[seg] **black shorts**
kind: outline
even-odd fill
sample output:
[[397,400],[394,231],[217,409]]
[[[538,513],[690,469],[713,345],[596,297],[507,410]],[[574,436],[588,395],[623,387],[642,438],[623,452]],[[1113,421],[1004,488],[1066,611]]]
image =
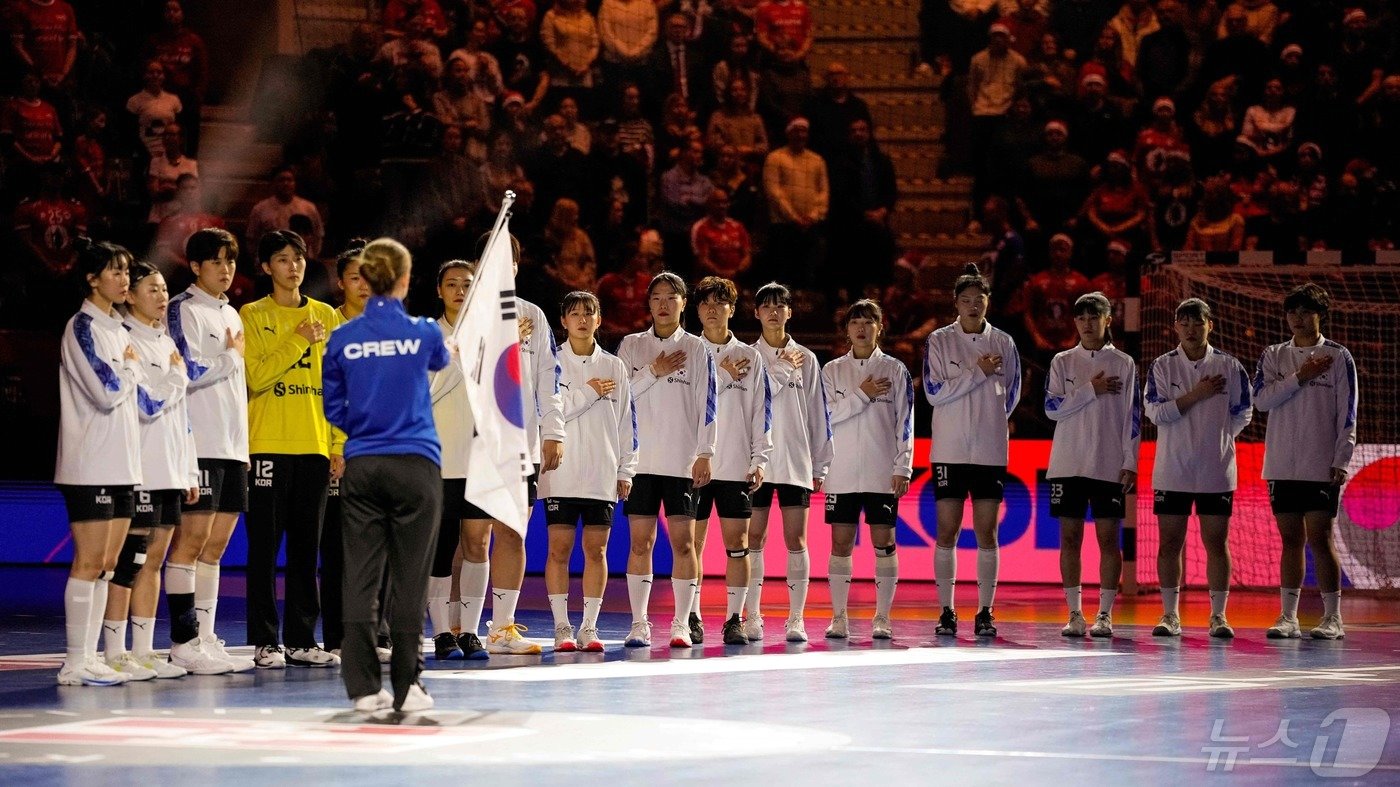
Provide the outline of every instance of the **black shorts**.
[[973,500],[1002,500],[1004,496],[1005,467],[969,464],[948,464],[940,463],[934,465],[935,483],[935,500],[949,499],[964,500],[970,496]]
[[198,512],[241,513],[248,510],[248,468],[244,462],[237,460],[199,458],[198,463],[200,478],[199,498],[195,504],[184,507],[185,512]]
[[1179,492],[1157,489],[1154,493],[1154,503],[1153,510],[1155,515],[1188,516],[1192,513],[1193,503],[1197,516],[1231,516],[1233,509],[1233,492],[1215,493],[1197,493]]
[[784,484],[763,483],[751,496],[753,508],[757,510],[765,510],[771,507],[773,498],[776,493],[780,508],[809,508],[812,491],[801,486]]
[[1268,480],[1267,484],[1271,508],[1274,514],[1303,514],[1311,512],[1324,512],[1334,517],[1338,514],[1341,487],[1329,482],[1320,482],[1289,480]]
[[184,490],[138,490],[134,492],[135,504],[131,527],[172,527],[179,525],[184,495]]
[[527,478],[527,507],[532,508],[538,498],[538,481],[540,473],[540,465],[536,464],[533,471]]
[[615,501],[575,498],[551,498],[544,499],[545,518],[547,525],[573,527],[581,521],[583,526],[610,527],[613,523],[613,519],[616,505]]
[[656,517],[664,504],[665,513],[669,516],[687,517],[694,518],[696,514],[696,495],[690,478],[638,473],[633,480],[633,486],[623,508],[628,516]]
[[699,489],[696,510],[696,518],[700,520],[709,520],[712,509],[716,510],[721,519],[749,519],[752,515],[753,507],[748,481],[722,481],[712,480]]
[[828,525],[859,525],[860,515],[864,511],[866,525],[873,526],[892,527],[896,525],[897,515],[897,501],[893,493],[874,493],[858,492],[854,493],[827,494],[825,498],[825,517]]
[[465,499],[466,479],[442,479],[443,491],[443,505],[442,522],[446,522],[466,520],[495,520],[492,516]]
[[99,520],[124,519],[132,518],[134,511],[134,499],[133,486],[58,485],[58,489],[63,496],[70,523]]
[[1119,519],[1124,518],[1126,494],[1121,483],[1083,477],[1047,478],[1051,490],[1050,513],[1054,518],[1084,520],[1087,510],[1091,510],[1094,520]]

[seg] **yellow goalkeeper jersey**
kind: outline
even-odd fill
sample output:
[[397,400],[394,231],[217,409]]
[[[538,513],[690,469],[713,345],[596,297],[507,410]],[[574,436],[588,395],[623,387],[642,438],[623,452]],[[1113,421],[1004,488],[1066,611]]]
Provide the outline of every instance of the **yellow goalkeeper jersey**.
[[340,455],[345,440],[344,435],[329,425],[323,411],[322,362],[325,340],[312,344],[295,330],[306,319],[322,322],[328,334],[343,321],[339,313],[327,304],[303,296],[299,307],[293,308],[280,306],[269,296],[241,307],[240,314],[244,326],[246,367],[249,392],[249,453]]

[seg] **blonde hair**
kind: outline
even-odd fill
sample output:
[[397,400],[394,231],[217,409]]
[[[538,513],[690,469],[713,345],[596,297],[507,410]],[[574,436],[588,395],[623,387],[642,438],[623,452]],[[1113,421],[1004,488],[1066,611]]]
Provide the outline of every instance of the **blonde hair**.
[[359,255],[360,265],[359,273],[370,286],[375,295],[385,295],[391,293],[397,281],[406,275],[411,267],[411,255],[407,248],[399,242],[391,238],[384,237],[375,240],[366,245]]

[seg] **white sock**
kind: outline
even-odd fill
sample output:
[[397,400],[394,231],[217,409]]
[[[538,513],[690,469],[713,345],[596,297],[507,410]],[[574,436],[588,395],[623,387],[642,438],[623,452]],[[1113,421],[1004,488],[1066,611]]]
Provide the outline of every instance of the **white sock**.
[[520,593],[519,589],[497,589],[493,587],[492,592],[493,599],[492,614],[493,628],[499,629],[514,622],[515,614]]
[[954,593],[956,573],[957,555],[955,548],[945,548],[940,546],[935,548],[935,575],[938,591],[940,607],[945,608],[954,608]]
[[698,618],[702,617],[701,608],[701,592],[703,581],[703,574],[698,574],[696,579],[693,580],[694,586],[694,594],[689,607],[689,614],[693,614]]
[[876,605],[876,614],[888,616],[891,610],[898,582],[898,555],[893,553],[888,555],[881,554],[877,551],[875,563],[876,591],[877,598]]
[[727,597],[726,620],[736,615],[740,615],[743,611],[748,593],[748,589],[746,585],[745,587],[727,587]]
[[633,622],[644,622],[648,620],[649,598],[652,590],[653,574],[639,575],[628,573],[626,577]]
[[988,549],[978,548],[977,567],[979,608],[991,608],[994,603],[999,567],[999,546]]
[[487,586],[489,578],[489,562],[478,563],[464,562],[460,582],[460,594],[462,599],[461,630],[472,633],[478,633],[484,608]]
[[126,619],[118,620],[107,620],[102,620],[103,643],[105,656],[109,661],[125,653],[127,649],[125,644],[127,628],[127,623]]
[[685,624],[688,620],[689,611],[693,608],[695,598],[698,594],[699,579],[680,579],[672,578],[672,583],[675,602],[675,621]]
[[851,556],[839,556],[833,555],[829,557],[828,570],[828,579],[832,603],[833,615],[839,615],[847,612],[849,594],[853,568],[853,561]]
[[195,574],[195,607],[199,625],[199,632],[202,639],[215,637],[215,623],[220,584],[220,565],[197,562]]
[[449,616],[449,604],[447,598],[450,591],[451,577],[437,577],[429,576],[427,587],[427,605],[431,628],[434,636],[451,632]]
[[1340,616],[1340,612],[1341,590],[1333,592],[1325,592],[1321,593],[1324,606],[1324,614],[1334,614]]
[[1180,587],[1162,587],[1161,592],[1163,608],[1165,614],[1174,614],[1179,616],[1179,603]]
[[751,550],[747,556],[750,573],[750,579],[747,588],[745,607],[745,617],[755,617],[761,615],[761,595],[765,572],[764,557],[762,550]]
[[1071,613],[1078,612],[1082,613],[1082,586],[1075,586],[1071,587],[1064,587],[1063,589],[1068,608]]
[[194,594],[196,589],[196,566],[167,563],[165,567],[164,578],[165,590],[168,595]]
[[454,600],[450,599],[446,602],[448,631],[460,632],[462,619],[463,603],[460,599]]
[[594,598],[584,597],[582,628],[587,628],[591,627],[596,628],[603,598],[599,597]]
[[65,586],[64,597],[66,640],[66,662],[68,666],[76,667],[81,666],[86,657],[89,625],[91,614],[95,582],[69,577]]
[[94,582],[92,604],[87,625],[87,640],[85,644],[85,655],[90,656],[95,656],[97,652],[97,640],[103,629],[103,621],[105,617],[105,609],[109,588],[109,580],[99,579]]
[[1301,588],[1280,588],[1281,611],[1284,616],[1295,619],[1297,618],[1299,602],[1301,593]]
[[808,551],[804,549],[799,551],[789,551],[787,562],[787,582],[789,590],[789,618],[803,618],[810,580],[810,560]]
[[1111,613],[1118,591],[1116,588],[1112,589],[1100,588],[1099,593],[1099,612],[1104,613]]
[[133,617],[130,618],[132,638],[132,652],[138,655],[147,655],[153,653],[154,618]]
[[1229,593],[1228,589],[1227,591],[1210,591],[1211,614],[1224,616]]
[[568,624],[568,593],[562,594],[548,594],[548,600],[556,627]]

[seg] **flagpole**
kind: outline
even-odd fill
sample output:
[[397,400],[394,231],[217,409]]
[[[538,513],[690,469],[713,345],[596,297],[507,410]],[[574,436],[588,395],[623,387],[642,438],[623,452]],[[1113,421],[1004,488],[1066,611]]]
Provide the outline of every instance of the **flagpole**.
[[[510,211],[516,198],[515,192],[511,190],[506,190],[501,201],[501,207],[487,240],[477,261],[478,266],[482,265],[488,257],[488,253],[493,244],[497,242],[500,232],[510,217]],[[472,287],[468,290],[467,298],[458,314],[465,314],[476,296],[480,288]],[[460,332],[465,321],[459,318],[457,324],[454,328],[453,339],[458,341]],[[476,279],[481,277],[481,272],[478,268]]]

